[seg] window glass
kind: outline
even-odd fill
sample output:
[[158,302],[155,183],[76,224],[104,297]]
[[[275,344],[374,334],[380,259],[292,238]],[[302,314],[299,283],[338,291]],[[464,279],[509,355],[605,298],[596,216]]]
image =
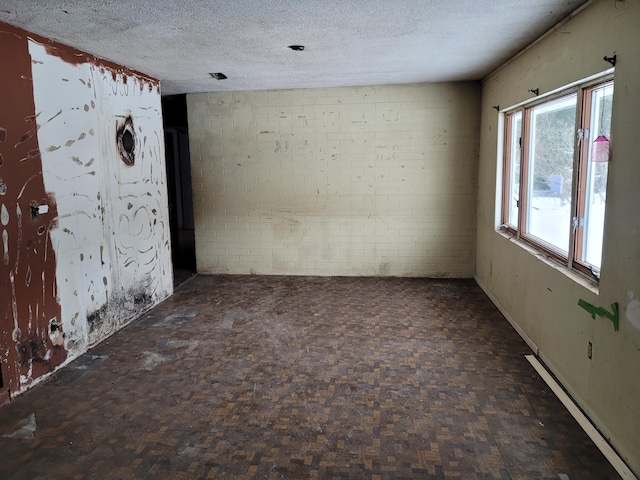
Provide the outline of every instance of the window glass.
[[[613,82],[609,82],[590,91],[591,99],[591,110],[589,130],[589,136],[590,148],[588,149],[587,182],[585,190],[585,204],[583,244],[581,260],[596,269],[600,269],[604,228],[604,220],[606,197],[606,189],[608,169],[608,158],[603,158],[602,148],[608,149],[611,136],[611,123],[613,92]],[[599,152],[595,149],[601,148]]]
[[512,114],[510,119],[511,123],[511,132],[509,144],[510,147],[509,156],[510,165],[509,172],[510,177],[508,187],[509,191],[508,204],[508,214],[507,223],[514,226],[518,225],[518,208],[520,192],[520,173],[521,151],[522,115],[522,110]]
[[571,219],[571,197],[575,134],[577,93],[553,101],[538,105],[531,109],[531,124],[529,146],[528,190],[527,200],[527,232],[563,253],[568,254]]

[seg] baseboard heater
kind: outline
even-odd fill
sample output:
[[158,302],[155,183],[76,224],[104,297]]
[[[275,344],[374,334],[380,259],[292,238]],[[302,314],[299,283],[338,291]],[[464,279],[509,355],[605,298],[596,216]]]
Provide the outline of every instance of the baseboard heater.
[[591,422],[582,412],[546,369],[538,360],[535,355],[525,355],[525,357],[531,364],[537,372],[567,409],[611,464],[616,470],[623,480],[638,480],[626,464],[613,449]]

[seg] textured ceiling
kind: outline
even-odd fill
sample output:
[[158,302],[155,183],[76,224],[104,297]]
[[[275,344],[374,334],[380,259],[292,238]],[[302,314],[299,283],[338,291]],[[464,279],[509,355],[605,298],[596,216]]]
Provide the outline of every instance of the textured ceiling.
[[[44,1],[0,0],[0,20],[160,78],[163,94],[209,91],[277,89],[474,80],[482,78],[583,4],[586,0],[131,0],[50,0]],[[208,72],[223,72],[229,79],[215,81]],[[292,44],[303,44],[306,50],[297,53],[286,47]]]

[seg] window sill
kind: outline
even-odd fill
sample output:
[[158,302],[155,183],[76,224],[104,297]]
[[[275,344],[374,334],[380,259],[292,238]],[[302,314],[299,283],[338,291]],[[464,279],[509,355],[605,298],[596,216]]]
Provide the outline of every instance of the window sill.
[[501,229],[497,229],[496,233],[506,239],[514,243],[550,267],[564,275],[579,285],[597,295],[599,295],[599,286],[596,282],[579,272],[568,267],[546,254],[541,252],[534,247],[525,242],[520,240],[508,232]]

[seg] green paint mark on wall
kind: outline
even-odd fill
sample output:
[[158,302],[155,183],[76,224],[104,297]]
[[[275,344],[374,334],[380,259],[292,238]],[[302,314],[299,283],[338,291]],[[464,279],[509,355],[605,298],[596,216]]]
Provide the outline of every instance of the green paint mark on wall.
[[595,319],[597,315],[602,317],[611,320],[614,326],[614,330],[619,332],[619,319],[618,302],[611,303],[612,312],[610,312],[603,307],[596,307],[582,299],[579,299],[578,304],[581,308],[585,309],[587,312],[591,314],[592,319]]

